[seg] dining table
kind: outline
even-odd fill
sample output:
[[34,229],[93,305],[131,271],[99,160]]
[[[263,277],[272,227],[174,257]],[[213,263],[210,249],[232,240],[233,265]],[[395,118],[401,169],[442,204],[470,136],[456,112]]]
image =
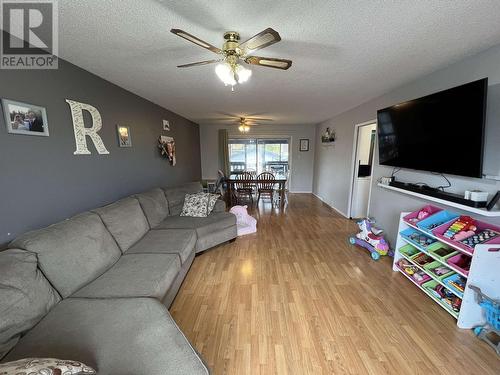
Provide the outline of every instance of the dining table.
[[[259,181],[256,176],[250,179],[244,179],[238,178],[239,173],[233,173],[226,179],[227,185],[228,197],[231,208],[236,202],[236,191],[235,184],[242,184],[257,185]],[[275,178],[274,182],[278,187],[278,191],[280,195],[280,206],[283,207],[285,202],[285,185],[288,177],[284,174],[275,174]]]

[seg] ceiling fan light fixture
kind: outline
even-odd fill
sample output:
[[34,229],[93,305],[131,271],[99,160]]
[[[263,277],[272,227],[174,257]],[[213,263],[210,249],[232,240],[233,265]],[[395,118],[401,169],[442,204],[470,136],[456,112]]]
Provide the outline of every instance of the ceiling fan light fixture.
[[243,124],[238,127],[238,128],[240,132],[245,133],[249,132],[250,128],[248,125]]
[[252,74],[252,72],[251,70],[246,68],[243,66],[238,64],[237,66],[236,64],[235,73],[237,74],[238,78],[238,83],[244,83],[248,81]]
[[234,73],[231,67],[228,63],[224,62],[225,63],[218,64],[215,69],[216,74],[219,78],[226,86],[229,85],[233,86],[237,84],[237,81],[235,80]]

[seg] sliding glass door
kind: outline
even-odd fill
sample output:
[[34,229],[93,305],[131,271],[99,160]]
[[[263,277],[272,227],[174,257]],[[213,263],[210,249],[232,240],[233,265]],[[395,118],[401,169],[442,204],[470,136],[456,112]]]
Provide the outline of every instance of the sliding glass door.
[[243,138],[236,138],[234,139],[229,139],[229,159],[231,172],[234,173],[245,171],[254,171],[258,174],[264,171],[270,171],[276,174],[286,174],[289,169],[289,139]]

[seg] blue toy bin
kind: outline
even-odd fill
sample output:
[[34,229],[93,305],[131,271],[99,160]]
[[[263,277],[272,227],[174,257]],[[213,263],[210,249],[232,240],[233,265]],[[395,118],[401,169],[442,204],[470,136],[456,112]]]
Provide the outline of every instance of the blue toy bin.
[[[465,278],[456,273],[443,279],[443,283],[449,288],[456,292],[462,299],[464,291],[459,289],[452,284],[454,283],[460,280],[460,279],[465,281],[466,282]],[[465,283],[464,286],[465,288]]]
[[[424,251],[427,251],[427,247],[436,242],[437,240],[431,237],[412,228],[409,228],[399,233],[403,237],[414,246],[418,249],[424,249]],[[421,244],[418,242],[413,240],[411,237],[412,234],[416,234],[429,240],[429,242],[425,245]]]
[[460,216],[455,213],[443,210],[434,214],[427,218],[417,223],[417,227],[426,232],[431,233],[433,229],[434,229],[445,223],[456,220]]

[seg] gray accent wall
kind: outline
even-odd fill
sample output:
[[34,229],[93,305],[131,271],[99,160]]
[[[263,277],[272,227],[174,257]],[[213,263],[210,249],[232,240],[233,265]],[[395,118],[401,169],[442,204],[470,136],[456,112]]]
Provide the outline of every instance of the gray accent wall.
[[[342,213],[347,214],[351,181],[352,153],[355,125],[375,119],[377,110],[395,104],[486,77],[489,77],[488,104],[486,130],[484,173],[500,175],[500,45],[468,58],[406,85],[398,88],[389,93],[347,111],[323,123],[317,125],[316,134],[316,151],[315,155],[313,191],[322,200]],[[369,213],[377,220],[377,224],[385,230],[390,241],[395,244],[400,211],[412,211],[424,205],[427,201],[377,187],[377,180],[382,176],[391,176],[392,168],[378,165],[378,153],[376,153],[370,206]],[[466,190],[477,189],[490,192],[490,198],[500,187],[500,181],[452,176],[448,176],[453,186],[448,191],[462,193]],[[410,182],[423,182],[433,186],[446,184],[441,177],[424,172],[402,170],[396,175],[399,180]],[[327,126],[336,131],[337,139],[333,147],[321,146],[319,138]],[[494,219],[471,215],[488,222],[500,224],[500,218]],[[467,150],[457,150],[457,158],[461,157]],[[466,138],[468,129],[458,129]],[[380,78],[390,80],[390,76]],[[500,204],[495,208],[500,210]]]
[[[46,226],[81,212],[154,187],[174,185],[201,179],[199,132],[199,125],[67,62],[59,60],[59,70],[0,70],[0,97],[46,107],[49,126],[50,137],[43,137],[7,134],[3,112],[0,117],[0,247],[25,231]],[[97,108],[102,116],[103,127],[99,133],[110,154],[99,156],[89,138],[87,143],[93,155],[74,155],[75,143],[70,108],[64,99],[70,99],[89,104]],[[175,167],[159,155],[157,140],[161,134],[175,137],[178,163]],[[119,148],[116,130],[117,124],[131,126],[132,148]],[[171,131],[165,133],[162,129],[162,118],[170,121]],[[91,124],[90,114],[83,112],[86,126]]]

